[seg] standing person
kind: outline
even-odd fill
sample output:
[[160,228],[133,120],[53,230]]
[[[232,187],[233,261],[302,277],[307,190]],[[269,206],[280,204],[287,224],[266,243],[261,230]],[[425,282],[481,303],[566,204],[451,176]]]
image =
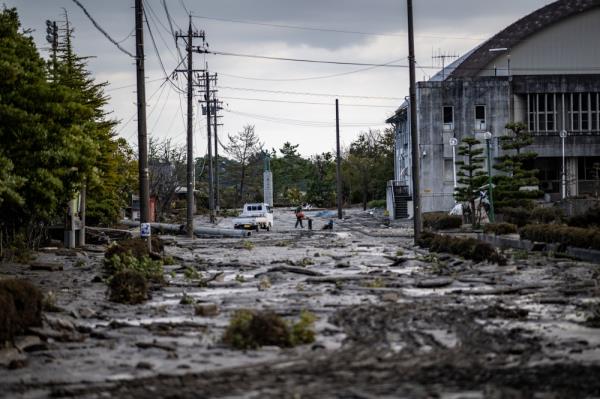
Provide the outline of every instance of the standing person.
[[298,206],[295,211],[296,219],[295,229],[296,228],[297,228],[299,224],[302,229],[303,227],[303,223],[302,221],[304,217],[304,213],[302,211],[302,207],[300,206]]

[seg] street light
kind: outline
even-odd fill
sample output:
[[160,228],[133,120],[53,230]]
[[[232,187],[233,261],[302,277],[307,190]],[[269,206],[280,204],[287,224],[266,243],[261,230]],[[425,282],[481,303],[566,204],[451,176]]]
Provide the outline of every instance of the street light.
[[565,199],[566,197],[566,175],[565,154],[565,140],[568,135],[567,131],[563,129],[564,130],[561,130],[559,134],[562,142],[562,198]]
[[451,139],[450,137],[449,143],[452,148],[453,166],[453,175],[454,189],[456,192],[457,184],[456,163],[456,146],[458,145],[458,141],[456,138],[452,137]]
[[488,174],[488,186],[489,192],[490,210],[489,219],[491,223],[495,222],[494,206],[493,201],[493,194],[491,162],[491,140],[493,136],[491,132],[484,132],[484,139],[486,140],[487,152]]

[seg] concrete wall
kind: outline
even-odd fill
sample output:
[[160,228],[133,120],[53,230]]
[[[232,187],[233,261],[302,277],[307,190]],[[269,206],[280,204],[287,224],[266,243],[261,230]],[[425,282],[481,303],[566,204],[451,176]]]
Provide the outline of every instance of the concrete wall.
[[[494,136],[492,151],[494,158],[500,154],[496,138],[505,134],[505,126],[509,118],[510,83],[507,78],[478,78],[440,82],[420,82],[418,87],[420,144],[421,152],[421,174],[422,206],[423,212],[450,210],[454,204],[453,192],[454,188],[451,169],[452,165],[452,148],[448,142],[452,136],[460,141],[467,136],[474,136],[481,139],[484,132],[475,122],[475,105],[482,105],[486,107],[486,121],[485,131],[490,131]],[[443,131],[442,114],[443,106],[454,106],[454,130],[447,132]],[[461,159],[457,154],[457,160]]]

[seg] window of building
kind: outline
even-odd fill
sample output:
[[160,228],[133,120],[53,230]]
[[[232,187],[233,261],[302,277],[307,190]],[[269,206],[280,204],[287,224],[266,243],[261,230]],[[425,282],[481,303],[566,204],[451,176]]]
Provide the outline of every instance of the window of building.
[[443,109],[443,130],[446,131],[453,131],[454,129],[454,111],[452,106],[444,106]]
[[570,127],[571,132],[583,134],[591,134],[591,132],[598,132],[600,129],[599,123],[600,113],[600,104],[599,93],[570,93],[567,97],[567,99],[570,103],[568,108],[569,120],[571,122],[566,125],[568,130]]
[[528,131],[540,134],[555,134],[557,131],[557,99],[556,94],[536,93],[538,94],[529,94],[527,102],[528,124]]
[[479,130],[481,131],[486,130],[486,107],[483,105],[476,105],[475,108],[475,130]]

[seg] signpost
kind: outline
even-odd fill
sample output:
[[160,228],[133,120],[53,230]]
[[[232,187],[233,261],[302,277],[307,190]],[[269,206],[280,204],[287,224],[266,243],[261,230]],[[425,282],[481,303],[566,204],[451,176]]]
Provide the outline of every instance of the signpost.
[[450,138],[449,143],[452,148],[453,166],[453,176],[454,188],[456,191],[457,185],[456,162],[456,146],[458,145],[458,141],[457,139],[453,137],[454,138]]
[[494,206],[493,201],[493,190],[492,177],[491,154],[491,141],[493,136],[491,132],[485,132],[484,137],[486,141],[487,149],[488,176],[488,187],[490,206],[490,210],[489,219],[491,223],[495,222]]
[[567,131],[563,129],[564,130],[561,130],[559,134],[562,142],[562,199],[566,199],[566,174],[565,153],[565,140],[568,135]]

